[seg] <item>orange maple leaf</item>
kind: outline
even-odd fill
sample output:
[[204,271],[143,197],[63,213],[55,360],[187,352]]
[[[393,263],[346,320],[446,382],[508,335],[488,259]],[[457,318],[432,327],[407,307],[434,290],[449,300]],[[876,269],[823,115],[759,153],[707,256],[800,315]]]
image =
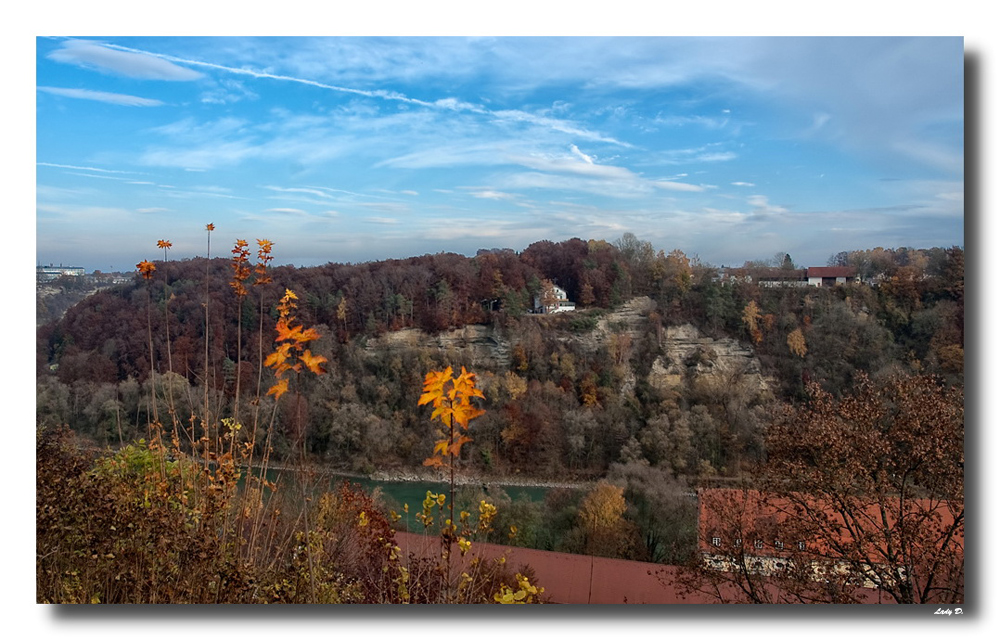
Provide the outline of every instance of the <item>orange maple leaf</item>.
[[452,399],[461,396],[466,398],[477,397],[484,398],[483,392],[475,387],[476,381],[476,374],[467,371],[463,365],[460,375],[453,380],[453,391],[451,394]]
[[288,379],[280,379],[276,384],[271,387],[267,394],[268,395],[275,395],[275,400],[278,400],[288,389]]
[[469,428],[469,421],[485,413],[485,410],[477,408],[466,402],[462,402],[453,407],[452,412],[453,419],[466,430]]
[[326,369],[322,365],[322,363],[327,362],[327,358],[321,355],[313,356],[307,348],[299,357],[309,370],[318,375],[326,373]]
[[148,280],[152,278],[152,275],[156,268],[154,264],[148,260],[144,260],[136,265],[136,266],[144,278]]
[[444,386],[451,378],[452,373],[452,369],[449,365],[444,371],[432,371],[426,374],[423,388],[423,392],[417,404],[421,406],[433,402],[435,407],[438,407],[443,401],[445,395]]
[[447,452],[459,458],[461,446],[466,443],[472,441],[472,438],[465,436],[461,436],[454,441],[451,445],[447,447]]
[[286,318],[279,318],[276,324],[275,328],[278,334],[275,340],[277,342],[292,341],[297,341],[296,337],[301,331],[301,325],[293,327],[289,325]]

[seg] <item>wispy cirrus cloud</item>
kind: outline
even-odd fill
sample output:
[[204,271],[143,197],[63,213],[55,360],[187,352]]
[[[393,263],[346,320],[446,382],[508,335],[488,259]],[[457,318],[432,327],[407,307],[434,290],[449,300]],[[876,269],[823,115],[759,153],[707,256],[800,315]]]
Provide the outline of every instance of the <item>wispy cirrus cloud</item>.
[[55,61],[98,70],[134,78],[173,81],[188,81],[200,79],[203,74],[185,67],[176,65],[161,57],[138,51],[110,47],[100,43],[87,40],[68,40],[58,49],[49,54],[48,58]]
[[307,212],[301,209],[293,208],[271,208],[264,211],[264,213],[276,214],[280,215],[301,216],[308,215]]
[[53,87],[45,86],[39,86],[36,90],[55,95],[77,99],[95,101],[126,106],[152,107],[161,106],[165,103],[159,100],[144,98],[130,95],[83,89]]
[[659,189],[682,192],[702,192],[706,190],[704,186],[665,180],[655,180],[650,182],[651,185]]
[[498,200],[513,200],[518,197],[514,194],[508,193],[492,189],[478,188],[470,188],[469,192],[473,197],[481,199]]
[[78,171],[86,171],[110,174],[136,174],[140,172],[124,170],[116,170],[103,168],[62,164],[43,162],[36,162],[36,166],[50,167],[55,168],[68,169]]

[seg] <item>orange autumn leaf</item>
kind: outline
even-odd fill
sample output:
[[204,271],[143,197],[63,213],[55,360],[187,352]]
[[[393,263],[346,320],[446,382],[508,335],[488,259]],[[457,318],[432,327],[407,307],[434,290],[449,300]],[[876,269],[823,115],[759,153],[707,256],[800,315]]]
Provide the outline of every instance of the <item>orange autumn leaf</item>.
[[476,381],[476,374],[467,371],[463,365],[460,375],[453,380],[453,390],[451,394],[452,399],[459,395],[467,397],[477,397],[484,398],[483,392],[475,387]]
[[431,416],[431,420],[439,420],[446,425],[450,425],[450,419],[454,411],[450,405],[442,404],[434,409]]
[[320,335],[317,330],[311,327],[302,330],[300,326],[300,330],[297,336],[297,340],[302,343],[319,339]]
[[152,278],[152,275],[156,268],[154,264],[148,260],[144,260],[136,265],[136,266],[140,273],[142,274],[143,278],[148,280]]
[[475,407],[470,404],[460,404],[452,409],[452,414],[455,421],[465,429],[467,430],[471,420],[484,414],[484,410]]
[[426,374],[423,389],[424,392],[417,403],[421,406],[428,403],[433,402],[436,408],[444,396],[443,386],[451,379],[452,369],[449,365],[443,372],[432,371]]
[[279,380],[276,384],[271,387],[267,394],[268,395],[275,395],[275,400],[278,400],[288,389],[288,379],[283,378]]
[[461,436],[446,449],[448,453],[457,457],[460,453],[460,449],[463,444],[473,441],[471,437],[465,436]]
[[275,342],[291,341],[295,340],[296,333],[301,330],[301,327],[290,327],[285,318],[279,318],[276,324],[275,328],[278,333]]
[[300,357],[300,359],[306,366],[309,370],[318,375],[325,373],[327,370],[321,365],[328,361],[327,358],[321,355],[312,355],[310,350],[306,349]]

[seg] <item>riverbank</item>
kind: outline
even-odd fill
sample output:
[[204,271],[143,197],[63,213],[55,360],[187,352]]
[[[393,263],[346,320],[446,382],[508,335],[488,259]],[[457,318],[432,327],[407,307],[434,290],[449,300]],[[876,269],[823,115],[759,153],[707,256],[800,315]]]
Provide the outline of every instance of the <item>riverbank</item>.
[[[448,472],[425,469],[385,469],[366,474],[340,468],[314,464],[303,465],[298,464],[270,463],[267,468],[272,471],[305,472],[318,476],[327,475],[361,479],[373,482],[408,482],[449,483],[449,476]],[[497,475],[461,472],[455,472],[455,484],[461,486],[476,485],[491,486],[581,489],[590,489],[594,483],[585,481],[571,481],[522,476]]]

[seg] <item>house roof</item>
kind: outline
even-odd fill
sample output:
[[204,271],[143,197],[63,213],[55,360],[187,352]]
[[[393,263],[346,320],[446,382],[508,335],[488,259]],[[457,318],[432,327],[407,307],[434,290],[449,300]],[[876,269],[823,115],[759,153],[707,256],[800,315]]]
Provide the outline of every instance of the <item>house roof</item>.
[[[719,536],[722,546],[735,546],[735,539],[740,538],[748,547],[758,540],[763,541],[764,551],[759,555],[775,555],[774,542],[781,541],[787,549],[799,542],[805,542],[813,553],[828,554],[831,546],[849,546],[853,543],[867,545],[870,553],[878,553],[878,547],[884,547],[887,534],[883,522],[891,529],[897,527],[900,514],[893,507],[882,513],[876,500],[858,498],[858,510],[852,523],[847,523],[829,500],[805,495],[784,496],[751,490],[711,488],[698,490],[699,514],[698,519],[699,547],[704,553],[717,551],[710,538]],[[956,516],[947,500],[905,500],[902,516],[907,521],[920,520],[924,515],[940,530],[953,526]],[[807,507],[813,517],[825,520],[824,530],[835,534],[826,540],[791,540],[782,534],[787,529],[782,525],[803,507]],[[959,527],[953,537],[958,547],[964,547],[964,527]],[[870,531],[850,531],[859,522],[873,523]]]
[[856,270],[852,267],[808,267],[808,277],[847,278],[852,278],[856,276]]

